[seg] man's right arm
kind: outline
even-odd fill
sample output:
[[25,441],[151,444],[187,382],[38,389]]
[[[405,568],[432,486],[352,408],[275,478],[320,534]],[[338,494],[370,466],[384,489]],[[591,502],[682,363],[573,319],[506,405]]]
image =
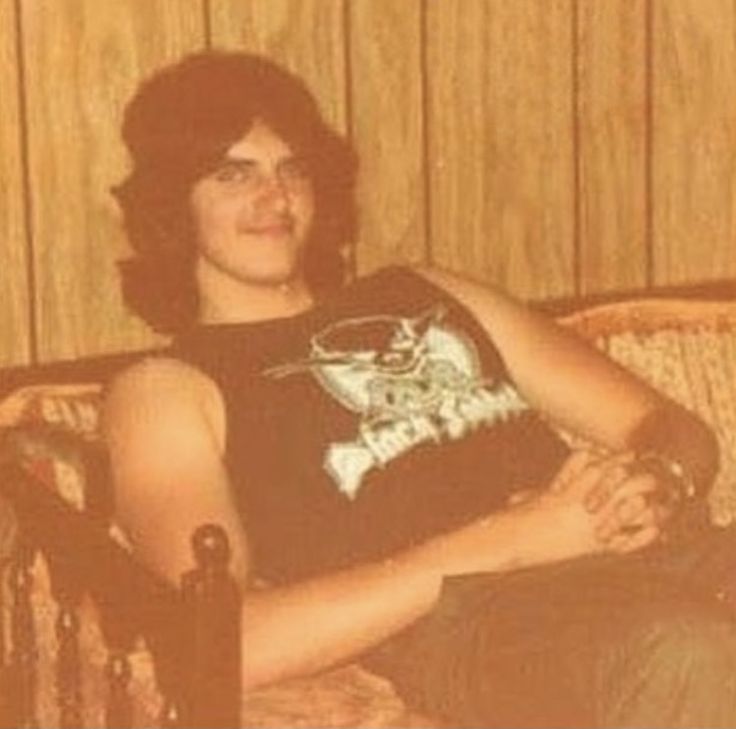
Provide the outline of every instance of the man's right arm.
[[[245,592],[242,622],[245,687],[256,686],[291,676],[311,673],[357,655],[405,627],[430,610],[437,599],[444,575],[489,571],[499,572],[574,557],[604,549],[595,527],[605,519],[605,510],[592,515],[583,504],[585,494],[604,476],[603,466],[591,463],[586,454],[573,455],[551,486],[529,501],[488,516],[399,553],[382,562],[364,564],[292,585],[260,590],[250,589],[248,547],[241,516],[235,508],[223,462],[225,438],[224,408],[219,391],[210,379],[190,366],[174,360],[157,359],[138,364],[118,377],[109,391],[104,412],[104,425],[113,468],[117,517],[142,560],[175,585],[191,564],[189,541],[192,531],[203,522],[219,523],[226,529],[232,546],[234,572]],[[643,545],[657,536],[643,530],[639,539]]]

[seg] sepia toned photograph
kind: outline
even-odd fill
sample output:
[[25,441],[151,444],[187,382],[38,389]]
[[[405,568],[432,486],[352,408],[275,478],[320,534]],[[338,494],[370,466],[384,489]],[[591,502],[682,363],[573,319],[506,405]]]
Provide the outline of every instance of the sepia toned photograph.
[[0,0],[0,728],[502,728],[701,729],[736,726],[736,82],[736,4],[731,0]]

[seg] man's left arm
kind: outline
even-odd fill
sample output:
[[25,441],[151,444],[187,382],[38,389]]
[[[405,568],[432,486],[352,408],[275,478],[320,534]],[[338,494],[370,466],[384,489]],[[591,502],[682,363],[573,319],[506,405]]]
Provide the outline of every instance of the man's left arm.
[[418,273],[453,296],[475,316],[497,347],[519,391],[530,405],[567,430],[583,436],[613,452],[630,451],[642,457],[644,465],[649,464],[658,475],[689,495],[704,494],[708,490],[718,466],[718,450],[714,435],[699,418],[649,386],[596,350],[572,332],[496,290],[436,269],[416,268]]

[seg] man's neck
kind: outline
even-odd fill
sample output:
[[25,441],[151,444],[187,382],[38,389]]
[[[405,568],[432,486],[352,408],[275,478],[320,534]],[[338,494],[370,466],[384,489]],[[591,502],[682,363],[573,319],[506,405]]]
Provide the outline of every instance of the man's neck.
[[303,278],[297,277],[283,282],[265,283],[246,283],[220,275],[217,281],[199,279],[200,297],[199,321],[206,324],[250,322],[283,318],[296,315],[310,309],[315,301]]

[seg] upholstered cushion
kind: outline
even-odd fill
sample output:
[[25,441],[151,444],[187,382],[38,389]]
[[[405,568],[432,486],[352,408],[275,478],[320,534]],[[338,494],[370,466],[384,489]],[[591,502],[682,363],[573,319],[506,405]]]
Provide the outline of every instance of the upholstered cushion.
[[99,439],[98,421],[100,398],[100,386],[95,383],[80,385],[57,385],[51,383],[19,388],[0,402],[0,426],[3,430],[5,448],[12,448],[23,463],[47,487],[57,492],[76,509],[82,509],[86,502],[86,463]]
[[676,300],[640,300],[592,308],[569,316],[563,322],[594,342],[616,360],[686,407],[699,414],[713,429],[719,442],[721,457],[720,469],[709,498],[713,521],[720,524],[730,523],[736,516],[736,302],[703,302]]
[[[46,560],[39,554],[34,565],[32,600],[37,643],[40,647],[37,662],[36,719],[40,727],[60,727],[57,689],[55,647],[58,643],[57,631],[58,607],[52,596],[52,586]],[[106,725],[105,710],[109,687],[107,676],[108,652],[101,632],[98,609],[89,596],[85,596],[78,608],[81,688],[84,727],[102,727]],[[133,727],[150,727],[159,725],[158,717],[162,709],[162,700],[156,688],[153,661],[143,642],[139,641],[129,656],[131,671],[129,691],[132,701]]]
[[[50,383],[19,388],[0,402],[0,446],[6,453],[9,449],[36,478],[42,484],[59,495],[75,509],[90,512],[107,523],[111,537],[128,549],[129,544],[124,532],[114,523],[111,485],[107,476],[106,454],[101,442],[99,428],[99,415],[101,400],[101,386],[97,383],[62,385]],[[2,513],[0,509],[0,533],[2,533]]]
[[[0,403],[0,446],[4,458],[12,457],[34,476],[34,483],[61,496],[68,505],[107,523],[111,538],[128,547],[125,536],[112,522],[112,500],[99,435],[98,420],[101,389],[99,384],[61,385],[50,383],[22,388],[13,392]],[[33,586],[31,594],[37,643],[40,647],[36,664],[36,717],[40,727],[59,727],[59,710],[57,702],[55,650],[48,648],[57,645],[58,606],[54,599],[47,561],[41,554],[37,554],[32,572]],[[80,652],[82,657],[81,686],[84,726],[104,726],[107,690],[106,667],[108,653],[101,635],[97,608],[87,595],[78,607]],[[130,692],[133,697],[134,726],[156,726],[161,700],[156,691],[151,658],[144,645],[140,642],[129,657],[132,669]],[[4,500],[0,500],[0,536],[8,530],[7,523],[13,520],[12,511]],[[5,555],[11,547],[7,539],[0,538],[0,549]],[[12,600],[3,599],[3,609],[10,612]]]
[[20,423],[41,422],[65,427],[83,436],[92,436],[98,431],[98,415],[101,387],[99,383],[70,384],[58,384],[50,383],[21,387],[13,391],[0,402],[0,427],[14,426]]
[[322,673],[318,676],[290,680],[253,692],[244,699],[243,726],[252,727],[357,727],[403,728],[436,727],[441,725],[431,719],[408,709],[397,695],[389,682],[353,664]]

